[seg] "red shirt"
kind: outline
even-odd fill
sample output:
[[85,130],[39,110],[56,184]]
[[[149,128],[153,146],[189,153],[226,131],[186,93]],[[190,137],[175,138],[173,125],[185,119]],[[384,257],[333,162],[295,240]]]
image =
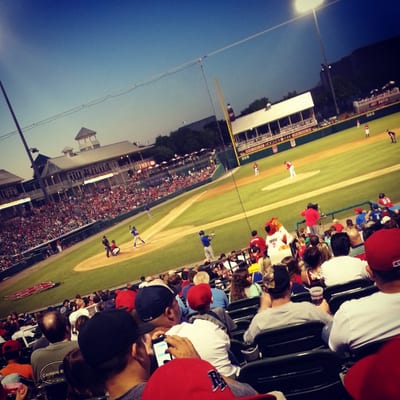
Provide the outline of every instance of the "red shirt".
[[312,208],[308,208],[301,213],[301,215],[305,217],[306,225],[309,226],[313,226],[318,224],[318,220],[320,219],[320,215],[318,211]]
[[378,204],[384,207],[391,208],[389,207],[393,207],[393,204],[391,200],[386,196],[382,198],[381,197],[378,201]]

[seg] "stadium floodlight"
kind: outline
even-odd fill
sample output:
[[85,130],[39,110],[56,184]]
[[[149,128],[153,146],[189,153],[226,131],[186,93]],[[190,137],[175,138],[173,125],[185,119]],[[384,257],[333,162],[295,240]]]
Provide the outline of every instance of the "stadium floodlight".
[[323,63],[327,68],[323,69],[326,74],[334,105],[335,109],[336,115],[339,115],[340,113],[337,102],[334,88],[330,71],[331,67],[327,60],[325,49],[320,30],[316,12],[316,8],[323,4],[323,0],[295,0],[295,4],[296,10],[300,13],[304,13],[312,11],[314,19],[315,26],[320,45],[322,55],[323,59]]
[[323,2],[323,0],[296,0],[295,5],[298,13],[305,13],[311,10],[312,9],[318,8]]

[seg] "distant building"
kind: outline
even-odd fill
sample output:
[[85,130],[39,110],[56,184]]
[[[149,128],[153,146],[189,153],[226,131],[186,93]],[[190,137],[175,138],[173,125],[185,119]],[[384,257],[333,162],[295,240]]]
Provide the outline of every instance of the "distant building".
[[265,108],[241,117],[237,117],[231,124],[234,140],[239,156],[247,155],[286,141],[294,141],[296,137],[307,134],[317,127],[318,123],[314,114],[314,104],[310,91],[302,94],[272,105],[268,103]]
[[[67,193],[72,194],[76,191],[80,191],[83,185],[96,184],[103,181],[110,186],[123,184],[134,175],[135,171],[139,171],[154,165],[154,161],[143,159],[141,152],[153,146],[139,147],[128,141],[124,141],[104,146],[101,146],[95,131],[82,127],[75,138],[79,146],[79,151],[75,152],[72,147],[65,147],[62,151],[62,156],[52,158],[39,154],[34,161],[49,195],[52,199]],[[32,201],[39,201],[44,199],[44,194],[40,187],[38,177],[25,181],[3,170],[0,173],[0,205],[12,199],[20,199],[29,196]]]

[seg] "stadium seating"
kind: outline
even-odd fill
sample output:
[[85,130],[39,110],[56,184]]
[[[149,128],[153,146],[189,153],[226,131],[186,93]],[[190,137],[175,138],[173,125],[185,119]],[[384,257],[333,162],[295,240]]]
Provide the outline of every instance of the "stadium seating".
[[325,399],[346,400],[350,398],[343,386],[340,377],[342,359],[335,353],[326,349],[317,349],[283,356],[262,359],[245,364],[241,369],[238,380],[249,384],[253,387],[260,393],[264,393],[275,390],[282,391],[288,400],[318,400]]
[[255,337],[254,344],[257,344],[262,358],[279,356],[309,350],[326,347],[322,339],[321,335],[324,324],[318,321],[310,321],[264,330]]
[[339,284],[330,286],[325,288],[324,291],[324,297],[328,303],[330,299],[333,294],[342,293],[346,291],[359,288],[363,288],[369,286],[373,286],[374,282],[368,279],[358,279],[343,284]]
[[330,298],[328,303],[329,305],[330,311],[333,315],[339,309],[342,303],[349,300],[358,299],[372,294],[379,291],[379,287],[372,285],[371,286],[367,286],[363,288],[357,288],[345,291],[345,292],[334,293]]

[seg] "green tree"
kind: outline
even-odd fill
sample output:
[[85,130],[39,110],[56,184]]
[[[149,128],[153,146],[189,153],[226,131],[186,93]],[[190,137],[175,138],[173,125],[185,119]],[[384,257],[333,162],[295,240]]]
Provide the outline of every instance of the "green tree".
[[248,107],[241,111],[241,116],[249,114],[262,109],[266,107],[268,103],[270,103],[269,99],[266,97],[262,97],[264,98],[261,98],[252,102]]

